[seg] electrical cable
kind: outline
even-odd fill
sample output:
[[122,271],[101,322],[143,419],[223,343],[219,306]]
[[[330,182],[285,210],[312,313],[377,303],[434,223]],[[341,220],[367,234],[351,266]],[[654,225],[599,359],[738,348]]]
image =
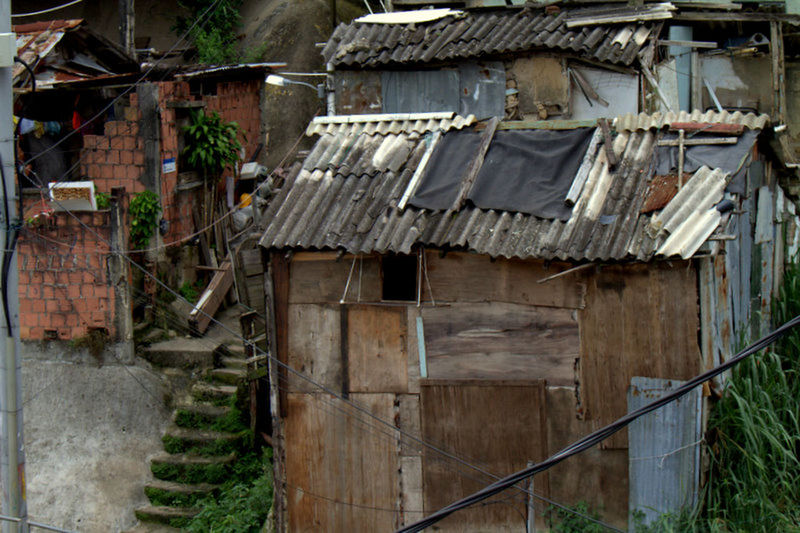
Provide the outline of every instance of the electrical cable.
[[38,11],[25,13],[11,14],[11,18],[19,18],[26,17],[35,16],[63,9],[79,3],[84,0],[72,0],[71,2],[50,8]]
[[624,428],[638,418],[684,396],[700,385],[724,372],[751,355],[767,347],[800,323],[800,314],[749,346],[718,366],[696,376],[666,395],[618,419],[614,422],[586,436],[560,451],[544,461],[508,476],[460,500],[456,501],[412,525],[397,529],[398,533],[414,533],[429,527],[453,513],[470,506],[507,489],[530,476],[544,471],[572,456],[594,446]]

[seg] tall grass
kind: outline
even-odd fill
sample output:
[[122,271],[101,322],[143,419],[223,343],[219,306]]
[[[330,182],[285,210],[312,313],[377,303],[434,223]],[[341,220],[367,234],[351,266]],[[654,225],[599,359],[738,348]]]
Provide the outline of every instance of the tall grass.
[[[722,398],[713,409],[709,423],[711,469],[700,512],[695,512],[690,529],[712,531],[800,531],[800,379],[800,331],[793,330],[769,349],[749,358],[733,368]],[[783,285],[773,307],[773,317],[776,324],[781,324],[800,314],[800,266],[793,264],[786,272]]]

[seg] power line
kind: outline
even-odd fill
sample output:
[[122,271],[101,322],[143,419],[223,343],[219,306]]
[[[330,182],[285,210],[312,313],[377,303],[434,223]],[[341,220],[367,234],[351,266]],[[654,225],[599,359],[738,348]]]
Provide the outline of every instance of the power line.
[[38,11],[32,12],[15,14],[11,14],[11,18],[19,18],[26,17],[35,16],[63,9],[79,3],[84,0],[74,0],[65,4],[50,8]]
[[545,471],[568,458],[594,446],[624,428],[638,418],[688,394],[696,387],[724,372],[751,355],[767,347],[800,323],[800,314],[716,367],[696,376],[666,395],[618,419],[614,422],[586,436],[542,462],[508,476],[472,494],[445,507],[416,523],[399,529],[397,533],[414,533],[429,527],[453,513],[470,506],[507,489],[535,474]]

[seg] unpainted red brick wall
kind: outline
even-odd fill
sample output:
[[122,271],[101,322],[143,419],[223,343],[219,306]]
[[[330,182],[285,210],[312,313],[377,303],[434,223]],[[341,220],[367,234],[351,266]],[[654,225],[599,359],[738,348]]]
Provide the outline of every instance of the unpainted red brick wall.
[[25,340],[59,339],[68,340],[84,336],[91,328],[104,328],[113,338],[115,295],[108,278],[108,245],[104,242],[110,239],[108,212],[76,213],[77,217],[90,229],[84,227],[68,213],[54,213],[52,226],[27,228],[22,232],[18,246],[19,291],[20,305],[20,337]]
[[[144,171],[144,159],[143,142],[139,135],[139,122],[128,120],[107,121],[104,126],[104,135],[85,135],[83,139],[84,147],[81,151],[81,178],[94,181],[97,192],[110,194],[112,187],[124,187],[129,194],[141,192],[146,189],[140,179]],[[133,113],[137,112],[135,108],[131,108]]]

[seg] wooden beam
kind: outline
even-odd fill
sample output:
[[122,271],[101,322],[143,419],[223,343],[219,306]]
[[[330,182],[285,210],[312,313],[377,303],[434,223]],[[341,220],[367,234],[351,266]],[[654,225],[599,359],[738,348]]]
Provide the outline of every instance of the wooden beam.
[[745,125],[741,124],[704,123],[698,122],[672,122],[669,127],[669,131],[677,132],[679,130],[683,130],[688,133],[696,132],[713,133],[719,133],[731,135],[741,135],[744,133]]
[[[533,129],[556,130],[567,130],[588,127],[593,127],[597,126],[597,120],[539,120],[535,121],[506,121],[498,123],[497,130],[520,130]],[[475,131],[479,131],[486,128],[479,125]]]
[[[692,138],[684,140],[682,144],[686,146],[701,145],[711,145],[736,144],[740,140],[736,137],[717,137],[715,138]],[[656,143],[660,146],[679,146],[682,141],[676,140],[661,140]]]
[[658,46],[676,46],[694,48],[714,49],[719,47],[716,42],[698,41],[687,41],[677,40],[662,39],[658,40]]
[[772,62],[772,81],[774,96],[774,113],[778,118],[777,122],[783,123],[785,120],[786,103],[785,92],[785,74],[784,53],[782,29],[779,22],[770,22],[770,54]]
[[496,117],[492,117],[488,122],[486,128],[483,132],[481,137],[481,141],[476,154],[470,165],[462,182],[460,190],[453,207],[451,211],[457,211],[462,208],[482,166],[495,132],[500,120]]
[[604,147],[608,164],[610,170],[613,170],[618,165],[618,159],[613,150],[613,141],[610,134],[610,127],[606,119],[601,119],[599,123],[602,133],[604,141]]
[[713,22],[784,22],[796,24],[800,23],[800,16],[794,15],[775,13],[765,13],[743,12],[731,13],[709,12],[700,12],[684,11],[673,15],[673,20],[678,21]]
[[271,254],[271,264],[273,288],[275,343],[270,349],[279,362],[278,379],[280,391],[279,396],[280,417],[287,417],[288,397],[288,374],[286,368],[288,361],[288,310],[290,274],[290,263],[283,253],[277,252]]
[[135,36],[135,21],[134,0],[119,0],[118,6],[119,12],[120,45],[131,58],[135,58],[135,46],[134,42]]
[[225,296],[230,289],[233,283],[233,278],[232,263],[228,257],[220,267],[220,271],[216,272],[210,283],[201,295],[199,299],[189,316],[189,323],[192,333],[198,335],[202,335],[207,330],[212,318],[224,300]]

